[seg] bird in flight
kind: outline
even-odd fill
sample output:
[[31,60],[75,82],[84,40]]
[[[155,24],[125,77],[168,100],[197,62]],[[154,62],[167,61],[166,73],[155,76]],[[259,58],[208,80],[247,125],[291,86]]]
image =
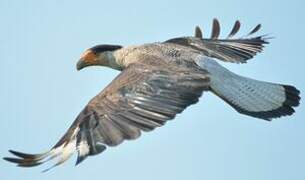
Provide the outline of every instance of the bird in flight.
[[261,51],[268,40],[268,36],[252,36],[261,28],[260,23],[250,33],[240,38],[233,38],[240,28],[240,22],[236,21],[229,35],[223,39],[219,39],[220,27],[218,20],[214,19],[210,38],[203,38],[203,34],[200,28],[196,27],[194,36],[173,38],[165,41],[125,47],[118,45],[98,45],[88,49],[82,55],[76,66],[77,70],[92,66],[106,66],[121,72],[108,86],[92,99],[80,113],[69,129],[63,136],[49,151],[39,154],[28,154],[10,150],[15,157],[5,157],[4,159],[21,167],[33,167],[54,159],[55,163],[48,170],[66,161],[74,152],[78,153],[76,164],[78,164],[88,157],[102,152],[108,147],[117,146],[125,140],[130,140],[138,138],[142,132],[151,131],[163,125],[189,106],[197,102],[204,91],[210,91],[233,107],[239,113],[268,121],[283,116],[291,115],[295,112],[293,108],[299,105],[300,98],[298,90],[292,86],[255,80],[235,74],[218,63],[220,61],[235,63],[245,63]]

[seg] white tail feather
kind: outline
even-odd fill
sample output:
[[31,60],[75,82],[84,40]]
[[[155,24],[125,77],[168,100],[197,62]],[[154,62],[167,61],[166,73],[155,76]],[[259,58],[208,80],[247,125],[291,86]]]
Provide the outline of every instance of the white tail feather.
[[291,115],[294,111],[293,106],[298,106],[300,98],[299,95],[299,91],[295,88],[291,86],[283,85],[260,81],[240,76],[231,72],[219,64],[213,59],[204,56],[200,56],[196,62],[198,65],[209,72],[211,76],[210,79],[210,86],[213,93],[214,93],[228,103],[239,112],[248,115],[268,120],[278,117],[287,115]]

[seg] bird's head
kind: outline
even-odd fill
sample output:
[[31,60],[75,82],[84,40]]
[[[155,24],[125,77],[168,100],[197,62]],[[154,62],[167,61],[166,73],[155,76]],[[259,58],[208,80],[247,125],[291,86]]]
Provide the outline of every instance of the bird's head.
[[114,60],[113,52],[117,50],[122,48],[122,46],[118,45],[98,45],[96,46],[95,46],[86,50],[81,56],[81,57],[76,66],[77,70],[80,70],[88,66],[92,66],[96,65],[103,66],[110,66]]

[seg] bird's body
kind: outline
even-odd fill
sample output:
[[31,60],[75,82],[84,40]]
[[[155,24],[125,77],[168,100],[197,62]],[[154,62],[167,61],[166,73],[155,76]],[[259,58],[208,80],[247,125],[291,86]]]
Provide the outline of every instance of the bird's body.
[[[116,45],[99,45],[86,50],[77,65],[78,70],[88,66],[99,65],[122,71],[103,91],[93,98],[78,116],[67,132],[50,151],[40,154],[27,154],[14,151],[9,151],[20,158],[5,158],[6,160],[16,163],[20,166],[27,167],[35,166],[54,158],[59,158],[54,166],[61,164],[66,160],[76,151],[78,152],[77,164],[83,161],[87,156],[98,154],[105,150],[107,146],[116,146],[124,141],[138,138],[142,131],[150,131],[163,125],[189,106],[196,103],[204,91],[210,91],[225,101],[240,113],[254,117],[267,120],[295,113],[293,107],[298,106],[300,98],[298,90],[293,86],[264,82],[240,76],[231,72],[219,64],[216,60],[238,63],[245,63],[259,52],[267,42],[265,36],[249,37],[232,39],[239,29],[241,23],[237,21],[227,39],[218,39],[220,28],[218,21],[214,20],[211,38],[203,40],[200,28],[196,28],[195,37],[183,37],[171,39],[164,42],[150,43],[142,45],[124,47]],[[260,29],[260,24],[248,34],[251,35]]]
[[[114,57],[113,59],[114,63],[118,65],[123,69],[127,67],[131,64],[134,63],[148,60],[148,57],[155,57],[159,60],[155,63],[163,63],[169,65],[173,65],[179,67],[185,68],[186,65],[190,67],[190,68],[195,67],[194,61],[199,52],[183,46],[171,43],[161,43],[151,43],[138,46],[130,46],[118,50],[113,53]],[[114,66],[110,68],[116,69]]]

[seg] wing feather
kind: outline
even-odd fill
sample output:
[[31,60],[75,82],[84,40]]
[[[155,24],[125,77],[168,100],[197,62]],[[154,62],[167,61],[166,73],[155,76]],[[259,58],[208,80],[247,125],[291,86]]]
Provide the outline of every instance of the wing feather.
[[[208,38],[197,38],[200,36],[196,33],[195,37],[186,37],[174,38],[166,41],[163,43],[172,43],[177,44],[197,50],[201,54],[221,60],[229,62],[240,63],[244,63],[248,60],[252,58],[258,53],[262,52],[265,44],[268,44],[268,39],[271,39],[266,36],[262,36],[252,37],[251,36],[260,30],[261,26],[260,24],[255,27],[251,32],[242,38],[238,38],[234,39],[232,37],[239,31],[240,27],[240,22],[236,21],[231,31],[226,39],[218,39],[220,32],[220,26],[218,20],[214,18],[213,22],[211,38],[207,39]],[[199,27],[195,29],[197,32]]]
[[213,19],[212,31],[211,35],[211,39],[217,39],[219,37],[220,33],[220,25],[218,20],[217,19]]
[[[15,163],[19,166],[28,167],[39,165],[49,160],[56,158],[56,164],[45,170],[46,171],[64,162],[76,151],[78,152],[77,164],[83,161],[86,157],[98,154],[104,151],[108,145],[110,147],[119,145],[125,140],[135,139],[139,137],[142,131],[150,131],[165,124],[169,120],[173,119],[177,114],[182,112],[186,107],[197,102],[203,91],[208,89],[209,85],[209,75],[204,71],[194,72],[184,69],[169,67],[155,67],[141,63],[130,65],[105,88],[102,92],[92,99],[76,119],[67,132],[51,150],[45,153],[35,155],[22,153],[15,151],[10,152],[19,158],[5,158],[5,160]],[[154,63],[160,59],[153,58],[150,60]]]
[[227,38],[231,38],[232,37],[239,31],[240,27],[241,26],[240,21],[237,20],[234,25],[232,29]]
[[253,28],[253,31],[252,29],[248,35],[249,36],[259,31],[261,27],[261,24],[259,24]]
[[195,37],[202,39],[203,38],[203,34],[202,31],[199,26],[196,26],[195,31]]

